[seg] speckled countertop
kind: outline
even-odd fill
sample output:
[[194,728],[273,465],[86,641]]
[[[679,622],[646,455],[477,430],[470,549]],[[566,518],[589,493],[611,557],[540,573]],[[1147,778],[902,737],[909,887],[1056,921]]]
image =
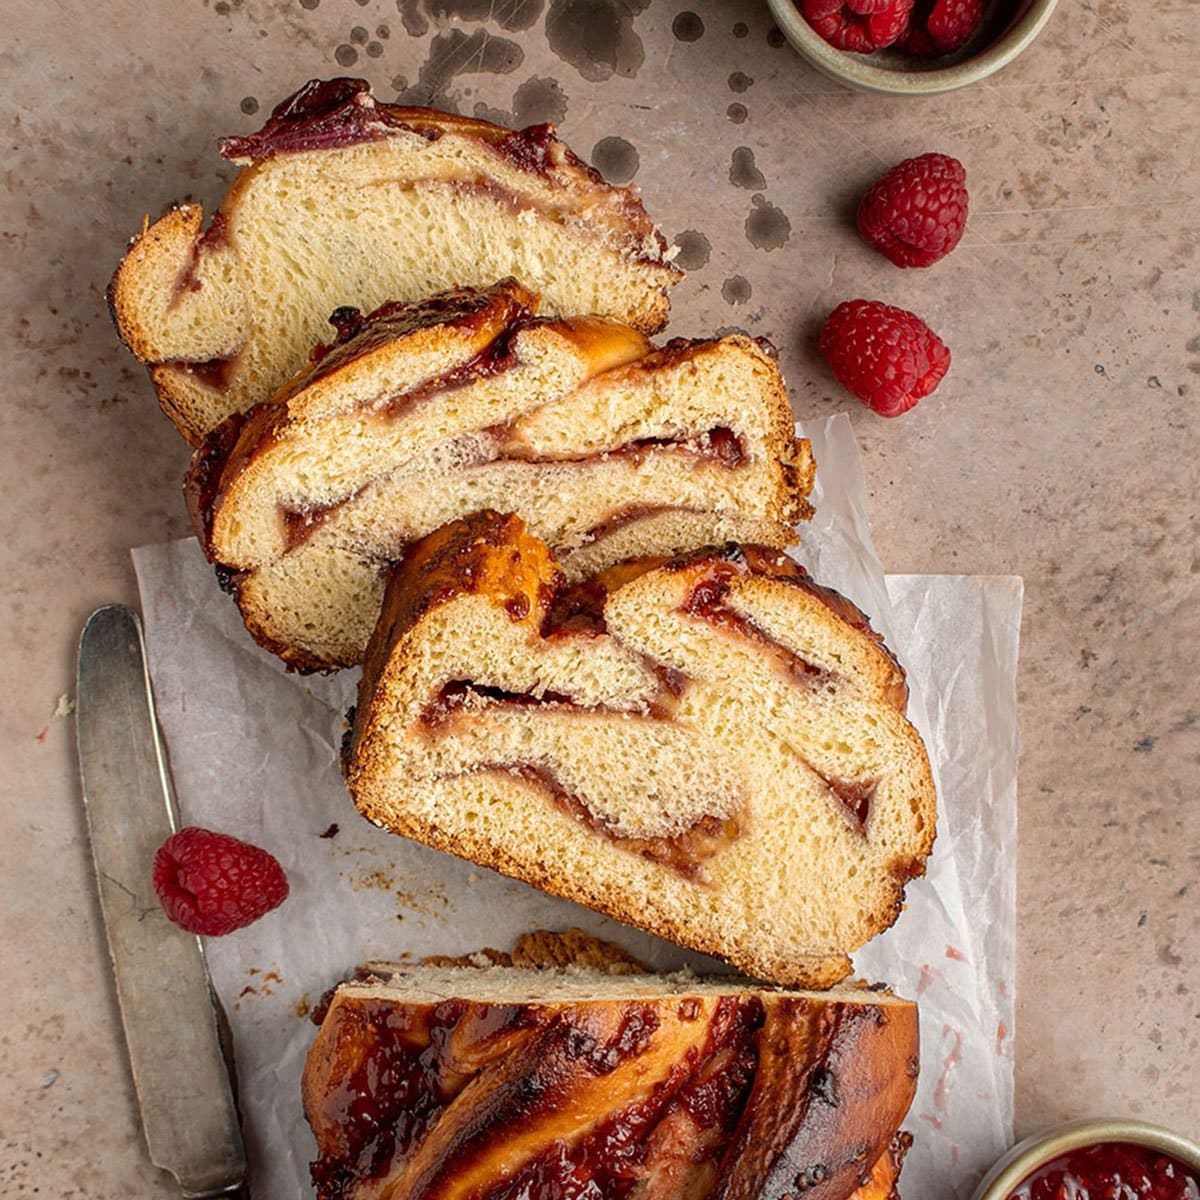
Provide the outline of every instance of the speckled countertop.
[[[231,172],[213,151],[216,134],[253,130],[275,101],[314,74],[363,73],[381,93],[519,124],[554,119],[572,145],[618,182],[635,181],[692,274],[675,294],[673,334],[742,326],[777,342],[800,416],[822,415],[848,405],[813,349],[819,320],[840,299],[873,295],[920,311],[954,349],[954,369],[938,392],[898,422],[852,411],[872,493],[875,536],[889,570],[1023,574],[1027,587],[1022,659],[1017,1071],[1017,1132],[1076,1115],[1125,1113],[1195,1132],[1200,1105],[1200,715],[1196,508],[1200,378],[1200,77],[1192,0],[1065,0],[1037,45],[990,83],[939,99],[898,101],[849,93],[815,75],[782,42],[762,4],[578,0],[164,0],[151,4],[11,1],[3,50],[3,329],[10,372],[0,410],[7,680],[1,698],[5,760],[0,809],[4,1083],[0,1087],[0,1196],[117,1197],[176,1194],[145,1160],[95,905],[75,780],[72,722],[58,705],[70,693],[77,630],[95,604],[137,598],[127,548],[188,532],[179,487],[187,449],[156,409],[147,379],[114,337],[103,291],[128,235],[174,200],[217,201]],[[899,272],[861,245],[849,219],[859,193],[885,165],[930,148],[952,153],[968,166],[972,220],[955,256],[928,272]]]

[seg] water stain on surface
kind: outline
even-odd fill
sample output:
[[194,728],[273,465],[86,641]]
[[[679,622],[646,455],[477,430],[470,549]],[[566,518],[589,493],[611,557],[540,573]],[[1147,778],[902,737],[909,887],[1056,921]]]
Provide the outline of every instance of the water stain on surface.
[[513,96],[513,119],[519,127],[543,123],[561,123],[566,116],[568,105],[568,98],[554,78],[546,77],[531,77],[519,86]]
[[569,99],[553,78],[531,77],[519,86],[513,94],[511,110],[493,108],[481,101],[475,103],[473,111],[475,117],[513,128],[519,128],[546,123],[558,124],[565,119]]
[[255,96],[247,96],[241,101],[240,108],[242,112],[248,115],[255,115],[259,110],[259,103]]
[[426,0],[426,8],[431,17],[440,22],[453,18],[470,22],[494,21],[503,29],[510,32],[523,31],[532,27],[540,16],[545,0],[462,0]]
[[746,220],[745,227],[746,235],[751,244],[757,248],[769,251],[781,247],[790,239],[791,227],[789,219],[779,208],[771,204],[761,195],[755,195],[752,201],[754,208]]
[[736,22],[732,28],[732,33],[734,37],[739,39],[747,37],[749,32],[748,25],[744,22]]
[[705,28],[703,21],[697,13],[689,11],[684,11],[677,14],[672,24],[672,32],[676,39],[683,42],[695,42],[703,36]]
[[688,271],[701,269],[709,262],[711,250],[710,241],[703,233],[695,230],[684,230],[676,236],[675,243],[679,248],[679,252],[674,261],[680,267]]
[[744,93],[752,86],[754,82],[753,78],[740,71],[731,73],[728,79],[728,85],[731,90],[736,93]]
[[445,93],[458,74],[507,74],[519,67],[525,55],[517,42],[495,36],[481,29],[469,35],[456,28],[435,36],[430,45],[427,60],[420,66],[416,83],[401,92],[397,99],[399,103],[409,105],[428,105],[456,111],[454,100]]
[[335,60],[339,66],[346,67],[354,66],[358,59],[358,52],[355,47],[347,43],[342,43],[337,46],[334,53]]
[[636,174],[640,163],[638,152],[630,142],[618,136],[610,136],[602,139],[594,146],[591,157],[592,163],[610,184],[623,185],[631,181]]
[[734,149],[729,172],[730,183],[737,187],[759,192],[767,186],[765,177],[757,167],[753,150],[745,145]]
[[644,48],[640,37],[633,28],[634,19],[648,6],[650,0],[552,0],[545,22],[545,32],[551,51],[590,81],[602,82],[616,75],[627,78],[635,78],[644,61]]
[[752,295],[752,288],[749,282],[743,275],[733,275],[724,281],[721,291],[723,299],[728,303],[734,305],[739,305],[749,300]]
[[[429,20],[422,11],[420,5],[420,0],[396,0],[396,7],[401,16],[402,22],[406,32],[412,37],[420,37],[427,33],[429,26]],[[316,7],[317,0],[311,6]]]
[[746,106],[738,102],[733,102],[728,107],[726,111],[727,118],[734,124],[740,124],[745,122],[748,117],[748,110]]

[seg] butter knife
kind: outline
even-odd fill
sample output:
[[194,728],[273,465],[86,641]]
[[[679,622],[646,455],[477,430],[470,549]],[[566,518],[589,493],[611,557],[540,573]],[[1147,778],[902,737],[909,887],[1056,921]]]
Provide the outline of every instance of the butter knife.
[[186,1200],[229,1195],[243,1187],[246,1171],[245,1155],[227,1063],[222,1052],[217,1010],[200,940],[172,924],[161,909],[151,883],[154,852],[177,827],[170,780],[158,727],[139,618],[126,607],[114,605],[97,609],[86,622],[80,641],[77,670],[76,729],[83,797],[100,900],[132,1072],[151,1160],[175,1177]]

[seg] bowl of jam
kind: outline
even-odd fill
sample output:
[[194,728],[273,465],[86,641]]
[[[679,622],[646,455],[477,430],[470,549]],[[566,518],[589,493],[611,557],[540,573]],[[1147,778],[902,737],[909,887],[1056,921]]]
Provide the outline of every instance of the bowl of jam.
[[972,1200],[1200,1200],[1200,1144],[1160,1127],[1140,1122],[1115,1121],[1081,1121],[1061,1126],[1020,1142],[993,1167],[977,1188]]

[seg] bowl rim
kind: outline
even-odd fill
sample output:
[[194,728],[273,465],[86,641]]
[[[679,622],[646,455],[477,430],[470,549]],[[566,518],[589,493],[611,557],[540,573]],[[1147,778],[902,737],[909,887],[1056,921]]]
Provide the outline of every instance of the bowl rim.
[[904,72],[871,65],[868,56],[854,55],[837,49],[826,42],[807,24],[795,0],[767,0],[769,9],[780,28],[796,50],[827,76],[863,90],[892,95],[931,95],[951,91],[988,77],[1013,60],[1035,39],[1052,15],[1058,0],[1033,0],[1007,31],[979,53],[951,66],[924,71]]
[[1101,1142],[1123,1142],[1146,1146],[1166,1152],[1200,1174],[1200,1144],[1167,1128],[1146,1122],[1122,1119],[1086,1120],[1065,1123],[1025,1138],[999,1159],[975,1189],[971,1200],[1004,1200],[1023,1180],[1040,1166],[1070,1150]]

